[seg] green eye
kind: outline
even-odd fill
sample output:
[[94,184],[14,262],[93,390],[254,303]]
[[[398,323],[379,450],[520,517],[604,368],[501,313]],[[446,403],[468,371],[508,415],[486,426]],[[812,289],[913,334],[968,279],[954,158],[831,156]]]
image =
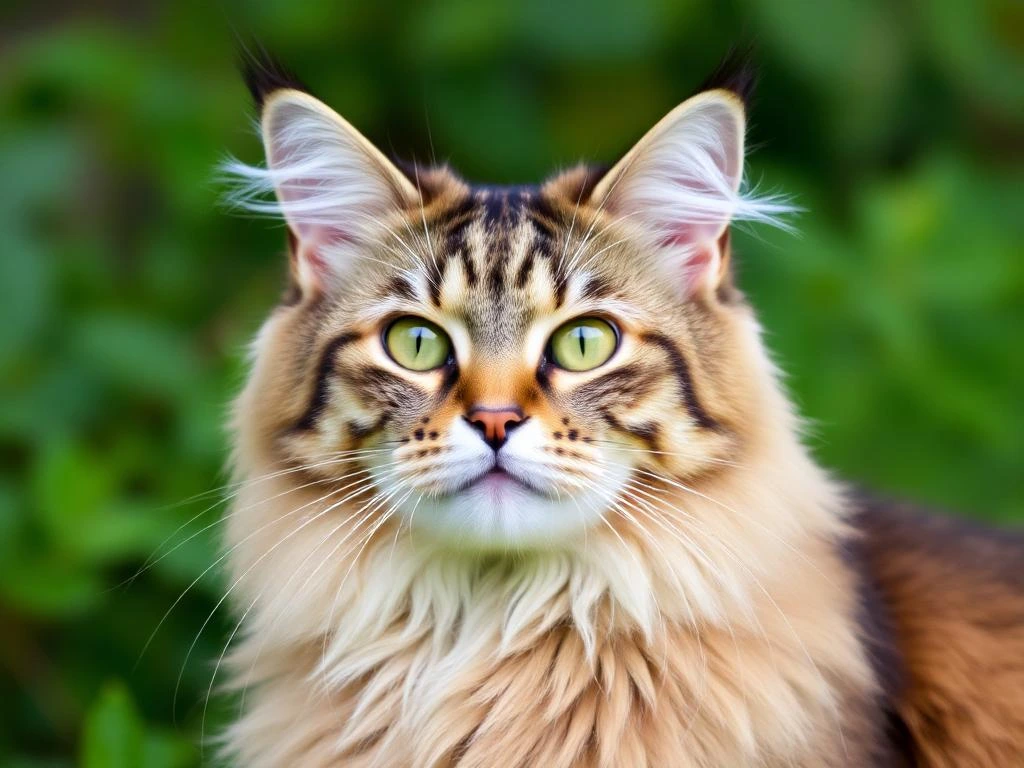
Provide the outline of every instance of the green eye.
[[601,365],[611,357],[617,347],[617,333],[611,324],[603,320],[594,318],[582,318],[570,321],[555,331],[550,340],[551,354],[554,363],[564,369],[577,372],[590,370]]
[[385,343],[387,350],[396,363],[405,368],[416,371],[427,371],[444,365],[449,358],[451,345],[448,337],[438,326],[422,318],[410,316],[398,319],[386,330]]

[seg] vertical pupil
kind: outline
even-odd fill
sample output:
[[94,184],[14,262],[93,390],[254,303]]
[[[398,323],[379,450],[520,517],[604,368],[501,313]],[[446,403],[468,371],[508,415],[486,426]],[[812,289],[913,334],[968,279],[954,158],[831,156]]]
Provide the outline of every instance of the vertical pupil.
[[415,340],[415,353],[418,357],[422,345],[423,333],[423,328],[414,328]]
[[577,335],[579,343],[581,357],[585,357],[586,337],[584,328],[581,326],[577,328]]

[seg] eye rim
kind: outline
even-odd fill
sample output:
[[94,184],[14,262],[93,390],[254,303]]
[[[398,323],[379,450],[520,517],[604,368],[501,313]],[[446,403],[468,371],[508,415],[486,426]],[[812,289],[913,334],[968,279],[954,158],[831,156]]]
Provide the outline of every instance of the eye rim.
[[[390,320],[383,324],[380,335],[380,343],[387,356],[392,362],[403,370],[415,373],[429,373],[453,367],[455,363],[454,348],[451,337],[441,325],[423,316],[411,314],[402,314]],[[406,320],[411,320],[436,330],[438,337],[443,338],[447,343],[447,354],[440,364],[430,368],[420,369],[411,368],[399,361],[392,352],[388,342],[388,337],[393,328],[399,323]]]
[[[584,374],[598,369],[608,364],[616,355],[621,345],[622,333],[617,323],[611,318],[597,314],[585,314],[570,319],[558,325],[550,334],[545,348],[545,352],[541,367],[543,368],[552,367],[560,371],[575,374]],[[614,337],[614,344],[607,357],[603,361],[592,367],[580,370],[573,370],[562,365],[555,359],[553,344],[556,334],[568,325],[588,320],[603,323],[611,329]]]

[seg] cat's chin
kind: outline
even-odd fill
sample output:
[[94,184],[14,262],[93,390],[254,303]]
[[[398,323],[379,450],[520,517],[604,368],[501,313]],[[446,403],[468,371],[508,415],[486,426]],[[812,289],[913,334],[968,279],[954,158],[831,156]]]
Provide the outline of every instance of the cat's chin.
[[423,498],[417,503],[403,502],[401,510],[416,532],[452,547],[474,549],[542,548],[563,546],[583,537],[585,529],[599,521],[609,503],[609,493],[590,488],[556,494],[542,490],[525,478],[520,478],[498,468],[486,472],[449,494]]

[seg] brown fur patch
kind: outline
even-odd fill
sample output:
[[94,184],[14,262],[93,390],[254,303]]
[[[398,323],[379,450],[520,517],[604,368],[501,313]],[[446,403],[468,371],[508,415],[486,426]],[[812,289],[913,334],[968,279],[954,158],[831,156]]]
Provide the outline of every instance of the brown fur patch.
[[879,586],[894,627],[895,639],[906,668],[906,686],[896,697],[895,706],[912,739],[918,765],[940,768],[1018,765],[1024,758],[1024,538],[1017,534],[988,530],[949,518],[924,515],[902,506],[870,504],[858,518],[866,539],[867,562]]

